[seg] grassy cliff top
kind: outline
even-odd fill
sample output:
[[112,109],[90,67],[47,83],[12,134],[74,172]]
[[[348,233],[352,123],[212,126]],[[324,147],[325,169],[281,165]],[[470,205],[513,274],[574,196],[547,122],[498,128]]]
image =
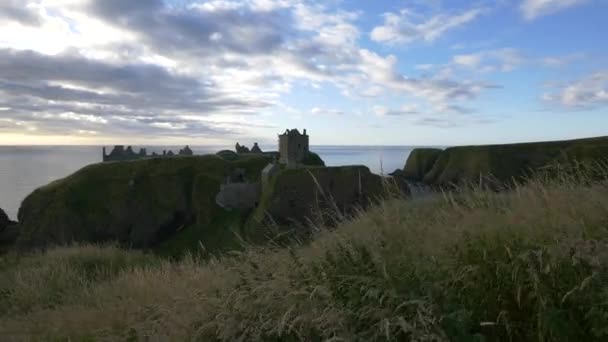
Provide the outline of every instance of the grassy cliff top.
[[[593,138],[563,141],[539,142],[511,144],[467,146],[450,147],[438,153],[434,150],[414,150],[405,167],[413,176],[420,176],[420,173],[426,171],[421,179],[430,184],[448,184],[466,181],[477,181],[482,177],[490,177],[500,182],[504,182],[525,177],[536,171],[559,163],[563,165],[575,162],[596,162],[608,158],[608,137]],[[428,166],[431,159],[435,159],[430,170]]]

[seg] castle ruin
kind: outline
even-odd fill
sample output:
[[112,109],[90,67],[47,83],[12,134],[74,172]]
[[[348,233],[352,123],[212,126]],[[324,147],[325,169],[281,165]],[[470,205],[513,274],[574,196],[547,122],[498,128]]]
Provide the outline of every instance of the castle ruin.
[[[150,155],[147,154],[147,150],[145,148],[141,148],[138,153],[134,153],[132,146],[127,146],[126,148],[122,145],[116,145],[108,155],[106,151],[106,147],[102,147],[102,158],[103,162],[118,161],[125,161],[134,160],[152,157],[168,157],[175,156],[174,152],[164,150],[161,156],[154,152]],[[181,156],[192,156],[193,152],[188,145],[184,149],[180,149],[178,155]]]
[[287,129],[283,134],[279,135],[279,163],[287,165],[287,167],[294,168],[302,164],[309,152],[309,137],[304,129],[302,134],[296,129]]

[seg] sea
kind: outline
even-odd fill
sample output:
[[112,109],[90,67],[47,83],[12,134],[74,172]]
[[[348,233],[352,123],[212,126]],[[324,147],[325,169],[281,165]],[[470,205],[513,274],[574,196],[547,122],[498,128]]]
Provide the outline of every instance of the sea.
[[[11,218],[16,220],[19,207],[23,199],[37,188],[53,181],[67,176],[87,165],[102,162],[102,146],[0,146],[0,206]],[[414,146],[311,146],[311,150],[319,154],[328,166],[355,165],[365,165],[373,172],[377,174],[387,174],[397,169],[401,169]],[[223,149],[233,150],[233,146],[190,146],[196,155],[211,154]],[[176,152],[182,147],[170,146],[145,146],[149,153],[170,150]],[[276,150],[276,146],[262,146],[262,150]],[[138,152],[139,146],[134,146],[134,150]]]

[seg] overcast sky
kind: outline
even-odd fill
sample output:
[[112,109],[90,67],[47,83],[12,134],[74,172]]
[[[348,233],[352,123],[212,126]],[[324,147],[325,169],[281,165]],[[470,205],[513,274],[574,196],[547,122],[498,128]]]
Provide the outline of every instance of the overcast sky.
[[312,144],[443,145],[515,142],[608,135],[608,0],[507,0],[485,1],[436,0],[337,0],[323,1],[301,0],[173,0],[0,0],[0,144],[208,144],[276,142],[276,134],[287,128],[308,128]]

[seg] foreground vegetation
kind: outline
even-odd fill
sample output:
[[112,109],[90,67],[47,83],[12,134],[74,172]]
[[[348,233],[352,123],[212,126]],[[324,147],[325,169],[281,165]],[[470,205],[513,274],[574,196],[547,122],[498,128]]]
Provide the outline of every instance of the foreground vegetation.
[[7,256],[0,263],[0,336],[17,339],[90,340],[156,340],[295,341],[299,340],[368,341],[410,340],[421,341],[608,341],[608,178],[562,177],[556,181],[538,179],[503,193],[466,189],[413,201],[388,200],[330,230],[320,227],[313,241],[285,246],[250,247],[222,258],[195,259],[189,256],[178,262],[170,262],[137,252],[124,251],[114,247],[74,246],[23,257]]

